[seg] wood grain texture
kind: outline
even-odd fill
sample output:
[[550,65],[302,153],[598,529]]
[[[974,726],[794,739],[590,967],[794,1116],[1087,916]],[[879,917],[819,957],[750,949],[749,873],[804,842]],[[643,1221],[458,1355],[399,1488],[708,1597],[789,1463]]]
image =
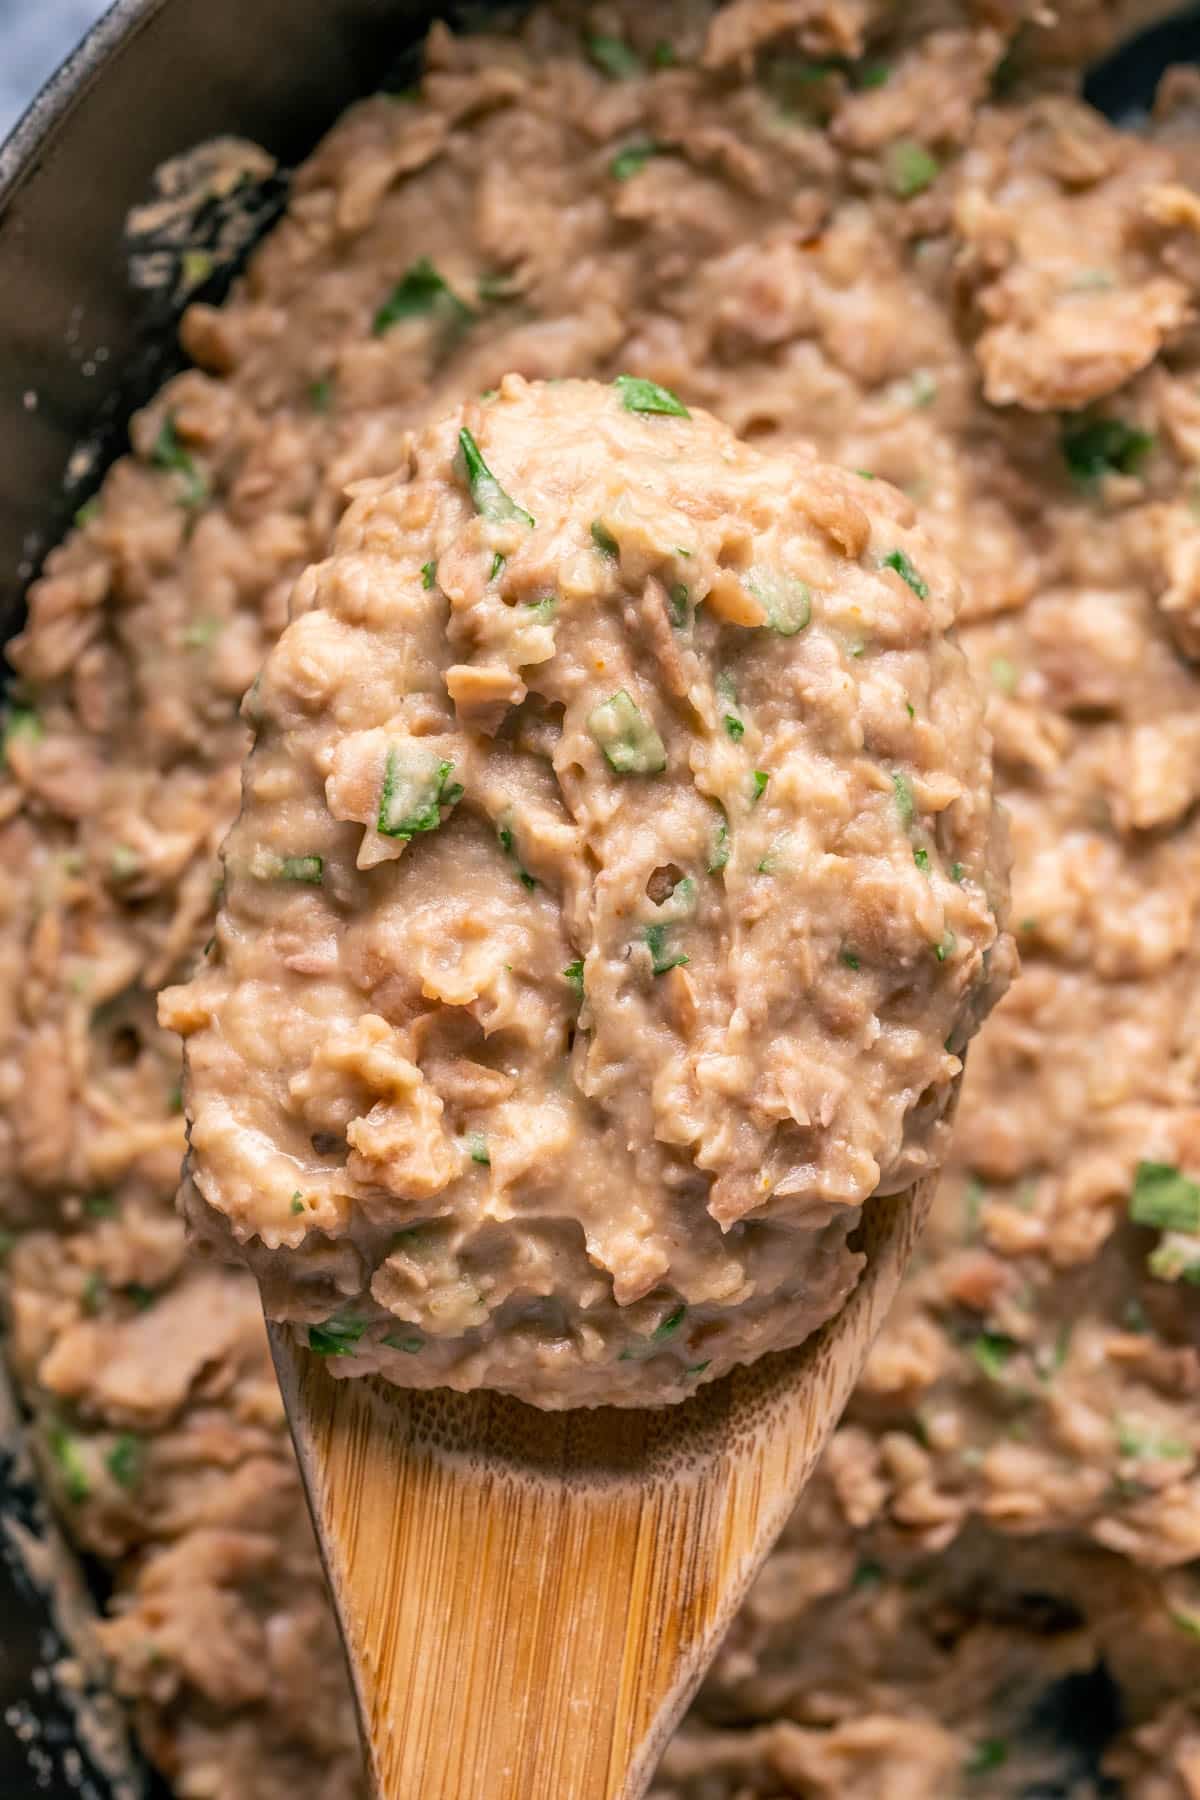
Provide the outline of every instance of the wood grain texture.
[[274,1355],[351,1665],[376,1800],[634,1800],[644,1793],[667,1740],[840,1415],[892,1299],[932,1196],[932,1180],[903,1195],[870,1201],[858,1239],[868,1256],[864,1277],[839,1315],[798,1350],[764,1359],[700,1390],[693,1401],[658,1411],[597,1410],[550,1414],[496,1395],[401,1391],[373,1378],[335,1380],[321,1362],[272,1329]]

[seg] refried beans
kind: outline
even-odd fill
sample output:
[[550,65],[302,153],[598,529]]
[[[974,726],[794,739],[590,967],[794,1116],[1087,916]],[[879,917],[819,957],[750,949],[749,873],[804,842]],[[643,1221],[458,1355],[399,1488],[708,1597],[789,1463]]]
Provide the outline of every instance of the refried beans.
[[288,209],[223,307],[192,306],[181,333],[192,362],[131,425],[132,444],[34,588],[4,737],[0,1056],[6,1337],[47,1481],[78,1543],[113,1572],[102,1638],[147,1750],[179,1795],[214,1800],[356,1800],[363,1790],[346,1681],[248,1274],[189,1253],[173,1200],[184,1141],[177,1040],[155,1025],[155,992],[192,975],[214,926],[219,845],[235,817],[247,731],[236,710],[284,625],[295,579],[327,554],[351,484],[394,472],[407,439],[503,378],[645,377],[767,450],[800,444],[906,491],[964,585],[961,642],[983,688],[1014,848],[1014,924],[1024,971],[971,1050],[949,1170],[905,1290],[818,1475],[741,1612],[656,1777],[655,1800],[1013,1800],[1019,1795],[1188,1800],[1200,1783],[1200,1063],[1200,708],[1200,338],[1200,80],[1175,70],[1139,131],[1115,129],[1075,98],[1080,70],[1108,42],[1114,8],[1077,0],[1055,12],[1010,1],[738,0],[720,10],[681,4],[535,7],[508,36],[430,35],[419,89],[355,106],[294,178]]
[[952,635],[960,586],[899,492],[875,477],[748,445],[657,383],[623,374],[610,385],[513,377],[413,438],[396,473],[358,490],[328,558],[296,583],[292,622],[266,661],[246,706],[255,730],[213,943],[193,982],[163,992],[159,1020],[183,1033],[190,1156],[184,1208],[208,1240],[241,1253],[260,1277],[266,1308],[342,1376],[378,1372],[403,1385],[501,1388],[545,1407],[672,1402],[763,1351],[798,1344],[843,1304],[864,1262],[848,1241],[873,1193],[899,1192],[941,1166],[965,1043],[1009,978],[1007,860],[992,808],[991,764],[978,693]]

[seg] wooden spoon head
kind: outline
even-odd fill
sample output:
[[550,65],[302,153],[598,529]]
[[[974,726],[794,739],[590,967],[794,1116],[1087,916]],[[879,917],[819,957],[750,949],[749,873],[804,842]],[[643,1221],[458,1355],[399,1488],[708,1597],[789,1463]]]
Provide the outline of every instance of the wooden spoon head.
[[655,1411],[613,1409],[544,1413],[498,1394],[404,1391],[370,1378],[339,1380],[281,1330],[271,1329],[273,1354],[349,1658],[375,1795],[391,1800],[630,1800],[645,1792],[660,1754],[840,1416],[893,1298],[932,1199],[933,1177],[904,1194],[870,1200],[856,1241],[868,1256],[862,1278],[844,1308],[805,1344],[736,1371],[684,1404]]

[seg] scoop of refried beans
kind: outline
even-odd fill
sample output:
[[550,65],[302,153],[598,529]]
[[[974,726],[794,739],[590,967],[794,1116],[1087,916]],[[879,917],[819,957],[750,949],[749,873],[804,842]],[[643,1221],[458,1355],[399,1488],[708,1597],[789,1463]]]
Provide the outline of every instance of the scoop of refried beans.
[[861,1272],[850,1238],[872,1193],[903,1190],[940,1164],[963,1046],[1008,979],[1004,861],[981,706],[952,633],[960,592],[953,572],[890,485],[792,453],[761,453],[649,381],[529,383],[517,377],[412,439],[400,471],[359,487],[328,559],[299,579],[290,624],[246,704],[256,730],[214,943],[196,979],[163,995],[162,1019],[186,1037],[190,1161],[184,1203],[195,1227],[252,1264],[267,1302],[343,1375],[378,1371],[401,1384],[501,1388],[544,1407],[675,1402],[737,1363],[800,1341],[840,1306]]

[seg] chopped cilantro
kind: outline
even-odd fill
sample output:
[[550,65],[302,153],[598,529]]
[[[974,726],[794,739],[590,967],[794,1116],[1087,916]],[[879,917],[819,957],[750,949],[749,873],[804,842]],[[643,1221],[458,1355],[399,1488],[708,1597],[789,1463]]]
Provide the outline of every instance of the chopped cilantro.
[[17,706],[11,706],[4,717],[2,745],[5,762],[9,762],[9,751],[18,740],[34,745],[44,736],[44,729],[40,717],[34,710]]
[[1008,657],[997,655],[989,660],[989,674],[993,685],[1003,692],[1010,694],[1014,692],[1020,678],[1019,672],[1015,664]]
[[964,1765],[965,1773],[971,1775],[990,1771],[1005,1765],[1008,1755],[1008,1746],[1004,1740],[996,1738],[983,1740],[975,1746]]
[[912,826],[915,810],[915,803],[912,788],[908,780],[902,773],[894,772],[892,778],[894,801],[902,823],[906,827]]
[[928,585],[902,549],[896,548],[883,558],[883,566],[894,570],[916,595],[920,600],[927,600],[929,592]]
[[475,1132],[468,1135],[465,1141],[465,1146],[472,1162],[485,1166],[490,1166],[490,1156],[486,1136],[480,1132]]
[[1109,473],[1134,474],[1155,441],[1152,435],[1119,419],[1106,417],[1088,419],[1068,418],[1062,425],[1060,445],[1064,459],[1073,478],[1084,484],[1095,481]]
[[308,390],[310,405],[315,412],[322,414],[328,413],[332,406],[334,394],[334,381],[329,374],[312,381]]
[[408,839],[417,834],[438,829],[442,823],[441,808],[454,806],[464,793],[461,784],[448,781],[454,769],[454,762],[436,759],[408,745],[392,744],[387,752],[376,823],[377,830],[384,836]]
[[757,802],[765,791],[770,779],[769,772],[754,770],[752,774],[752,803]]
[[839,951],[839,960],[849,969],[856,971],[860,969],[860,956],[848,948],[844,947]]
[[783,636],[795,635],[809,624],[811,617],[811,594],[805,583],[776,569],[755,566],[744,577],[744,586],[765,606],[768,627]]
[[962,864],[958,862],[951,863],[949,872],[951,880],[958,885],[962,885],[964,878],[964,868]]
[[653,724],[647,720],[625,689],[620,689],[606,701],[594,708],[587,719],[588,728],[612,769],[620,775],[648,775],[661,773],[667,765],[665,746]]
[[588,56],[597,69],[611,81],[635,78],[643,73],[642,61],[636,52],[620,38],[604,34],[595,34],[586,39],[585,46]]
[[575,990],[578,997],[582,999],[584,992],[584,963],[582,959],[577,959],[565,967],[562,972],[563,976]]
[[305,1206],[302,1194],[298,1191],[293,1194],[291,1199],[290,1206],[291,1213],[295,1215],[302,1215],[305,1211]]
[[84,1198],[83,1207],[86,1214],[94,1218],[106,1218],[114,1216],[116,1212],[116,1202],[110,1191],[98,1190]]
[[665,1316],[653,1330],[651,1336],[654,1341],[661,1341],[670,1336],[677,1330],[684,1320],[687,1310],[686,1304],[681,1303]]
[[84,1282],[81,1294],[81,1304],[84,1312],[89,1316],[95,1317],[105,1305],[108,1295],[107,1283],[99,1271],[94,1270],[89,1273]]
[[428,258],[421,258],[408,269],[376,312],[372,322],[372,334],[377,337],[384,335],[399,322],[416,317],[434,316],[451,328],[462,327],[474,317],[472,310],[457,297]]
[[429,591],[434,587],[436,579],[436,562],[428,561],[422,567],[421,572],[423,589]]
[[711,1359],[706,1359],[702,1361],[688,1366],[684,1370],[685,1375],[690,1376],[698,1375],[711,1366]]
[[168,411],[164,418],[151,451],[151,461],[157,467],[182,477],[182,501],[187,508],[200,506],[207,499],[209,490],[206,476],[180,442],[174,415]]
[[724,727],[728,735],[732,740],[737,741],[743,737],[745,732],[745,726],[742,720],[731,714],[724,714],[723,720]]
[[94,495],[77,509],[74,514],[74,523],[77,528],[82,530],[97,517],[100,509],[99,495]]
[[321,1324],[310,1325],[308,1335],[309,1348],[319,1356],[338,1356],[353,1353],[354,1346],[362,1337],[366,1329],[366,1322],[352,1317],[339,1317],[335,1315]]
[[678,60],[675,50],[672,44],[665,40],[658,40],[655,44],[652,51],[652,61],[654,66],[661,69],[675,66]]
[[318,855],[284,857],[280,864],[279,875],[281,880],[307,885],[320,885],[323,881],[323,858]]
[[671,391],[650,380],[625,374],[617,376],[613,384],[618,390],[625,410],[636,413],[658,414],[690,418],[689,410]]
[[913,858],[917,868],[927,873],[931,865],[928,851],[924,848],[918,847],[913,850]]
[[957,940],[953,931],[947,928],[944,933],[942,938],[935,947],[935,954],[938,962],[945,962],[953,953],[957,945]]
[[690,618],[690,597],[688,587],[680,582],[673,585],[669,591],[667,605],[668,619],[675,630],[683,630],[687,628]]
[[494,582],[502,572],[506,563],[507,559],[502,553],[496,552],[491,563],[489,575],[489,582]]
[[193,621],[183,630],[181,643],[187,648],[200,649],[209,647],[221,634],[223,627],[220,620],[209,618],[202,618]]
[[1147,1161],[1138,1163],[1130,1203],[1130,1216],[1135,1223],[1160,1229],[1185,1232],[1200,1232],[1200,1187],[1172,1165]]
[[47,1446],[58,1468],[66,1497],[71,1504],[78,1505],[86,1501],[91,1494],[91,1485],[81,1440],[60,1424],[52,1424],[47,1433]]
[[590,532],[594,546],[605,556],[616,557],[620,551],[615,537],[599,519],[592,521]]
[[983,1372],[992,1380],[1000,1379],[1005,1368],[1018,1347],[1014,1339],[1002,1333],[985,1331],[978,1334],[969,1344],[970,1353]]
[[146,1311],[154,1304],[158,1297],[158,1290],[140,1283],[128,1283],[122,1288],[121,1292],[134,1306],[139,1311]]
[[642,171],[648,161],[662,153],[661,146],[651,140],[645,139],[632,142],[616,153],[608,164],[610,177],[619,182],[625,182]]
[[885,162],[885,173],[890,190],[900,199],[910,199],[928,188],[940,172],[939,162],[924,146],[912,140],[902,139],[892,144],[888,150]]
[[853,1573],[851,1587],[856,1590],[876,1587],[884,1580],[884,1571],[881,1565],[872,1559],[865,1559],[859,1562]]
[[489,469],[471,432],[464,427],[459,433],[459,447],[472,500],[479,514],[492,522],[520,521],[532,528],[535,522],[532,516],[512,500]]
[[1113,1422],[1118,1452],[1122,1459],[1141,1461],[1182,1460],[1190,1458],[1192,1453],[1190,1445],[1181,1439],[1156,1436],[1131,1419],[1118,1418]]
[[892,73],[890,65],[882,62],[861,64],[854,72],[853,77],[854,86],[860,91],[878,88],[886,84]]
[[537,879],[526,870],[521,863],[515,845],[514,832],[508,823],[500,823],[497,828],[497,839],[503,851],[515,864],[517,874],[523,886],[531,891],[538,886]]
[[138,1488],[143,1474],[144,1447],[141,1439],[131,1433],[122,1433],[115,1440],[105,1457],[105,1465],[109,1473],[119,1486],[127,1490]]
[[499,303],[514,298],[516,292],[512,275],[503,273],[485,273],[477,279],[477,293],[480,300],[486,303]]
[[657,923],[646,926],[644,932],[644,941],[650,954],[653,974],[659,977],[674,968],[687,965],[690,959],[684,953],[667,948],[666,939],[669,927],[666,923]]
[[721,872],[727,865],[730,853],[728,825],[723,813],[716,824],[707,862],[708,873],[715,874]]

